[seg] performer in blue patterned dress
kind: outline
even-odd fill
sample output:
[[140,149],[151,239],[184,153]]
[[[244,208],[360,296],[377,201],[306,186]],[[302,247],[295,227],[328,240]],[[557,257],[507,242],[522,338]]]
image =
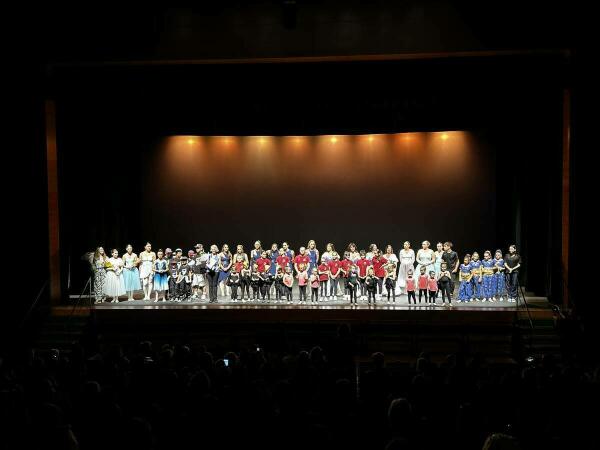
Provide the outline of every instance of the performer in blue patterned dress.
[[226,286],[226,282],[229,276],[229,275],[233,261],[232,260],[232,255],[229,250],[228,244],[224,244],[219,255],[219,268],[218,283],[220,287],[222,297],[226,295],[230,296],[231,290],[230,286]]
[[504,261],[502,252],[499,248],[495,253],[494,264],[495,264],[494,283],[494,299],[502,302],[506,293],[505,284]]
[[484,253],[484,258],[482,262],[482,268],[481,266],[482,275],[481,294],[483,302],[488,301],[493,302],[495,278],[494,280],[495,263],[492,258],[491,251],[487,250]]
[[[273,281],[277,272],[277,257],[279,256],[279,252],[277,243],[273,243],[269,252],[268,253],[268,257],[270,258],[271,262],[269,266],[269,273],[272,277]],[[270,283],[270,295],[273,295],[274,299],[276,297],[277,287],[274,283]],[[242,294],[243,296],[243,291]]]
[[133,296],[134,292],[141,289],[139,270],[137,266],[140,262],[138,256],[133,252],[133,248],[131,244],[126,246],[126,252],[122,257],[124,265],[123,272],[123,277],[125,289],[128,296],[128,301],[133,301]]
[[294,251],[290,249],[288,243],[283,241],[282,246],[282,247],[284,251],[284,255],[288,256],[290,259],[289,266],[293,274],[294,268],[294,259],[295,255]]
[[472,276],[471,280],[472,286],[472,298],[477,301],[480,301],[481,293],[481,261],[479,260],[479,256],[477,252],[473,252],[471,257],[470,268]]
[[463,264],[460,265],[459,270],[459,283],[458,300],[461,302],[470,302],[472,299],[472,287],[471,278],[472,278],[470,262],[471,262],[471,258],[469,254],[465,255]]
[[319,255],[319,251],[316,247],[316,244],[314,240],[310,240],[307,245],[307,253],[309,257],[309,264],[308,273],[312,275],[313,269],[318,268]]
[[168,263],[166,259],[164,259],[164,252],[160,248],[157,253],[157,258],[154,262],[153,267],[154,275],[153,286],[155,293],[155,298],[154,302],[158,302],[159,293],[162,293],[162,301],[165,302],[166,300],[166,292],[169,288],[169,284],[168,280],[169,274],[169,270]]

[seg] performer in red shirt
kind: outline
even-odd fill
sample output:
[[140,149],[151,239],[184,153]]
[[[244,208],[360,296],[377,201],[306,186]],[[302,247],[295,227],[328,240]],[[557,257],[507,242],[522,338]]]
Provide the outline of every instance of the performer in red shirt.
[[301,272],[300,271],[299,269],[300,265],[304,265],[305,268],[309,267],[310,262],[310,258],[306,251],[305,247],[301,247],[299,250],[299,254],[295,256],[294,261],[294,267],[297,273]]
[[282,269],[283,273],[285,273],[286,268],[289,267],[290,260],[289,256],[286,255],[284,250],[283,248],[279,248],[279,255],[276,259],[277,266]]
[[375,254],[372,259],[371,263],[374,269],[374,273],[377,278],[377,288],[378,290],[377,299],[381,299],[382,290],[383,284],[383,280],[385,276],[385,269],[384,267],[388,260],[384,258],[381,253],[381,250],[378,249],[374,251]]
[[258,269],[259,273],[263,273],[267,271],[268,270],[271,263],[271,259],[267,257],[267,252],[263,250],[260,257],[256,261],[257,266],[258,264]]
[[358,268],[359,279],[361,296],[361,300],[365,300],[367,294],[366,290],[365,281],[367,275],[368,269],[371,265],[371,261],[366,258],[366,253],[364,249],[360,251],[360,258],[357,260],[356,265]]
[[340,277],[342,274],[341,270],[342,264],[339,258],[339,254],[335,251],[332,256],[334,258],[329,262],[330,280],[330,296],[335,297],[337,294],[337,290]]
[[329,273],[329,266],[322,258],[321,263],[318,267],[318,271],[320,284],[320,301],[323,301],[330,296],[328,295]]

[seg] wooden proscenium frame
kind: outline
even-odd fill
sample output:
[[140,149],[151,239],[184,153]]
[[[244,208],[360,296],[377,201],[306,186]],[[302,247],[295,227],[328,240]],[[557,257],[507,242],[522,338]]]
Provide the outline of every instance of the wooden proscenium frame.
[[[199,60],[143,61],[132,61],[52,64],[49,68],[124,66],[202,65],[245,64],[274,64],[297,63],[391,61],[430,60],[468,58],[482,58],[506,56],[560,55],[568,59],[571,55],[568,50],[550,50],[467,51],[463,52],[394,54],[303,57],[259,58]],[[48,196],[50,292],[51,305],[56,306],[60,304],[62,294],[60,272],[59,211],[56,115],[55,101],[47,97],[45,105]],[[565,89],[563,99],[562,192],[562,203],[561,214],[562,222],[561,263],[563,307],[569,307],[568,283],[570,215],[569,197],[570,193],[570,119],[571,97],[569,89]]]

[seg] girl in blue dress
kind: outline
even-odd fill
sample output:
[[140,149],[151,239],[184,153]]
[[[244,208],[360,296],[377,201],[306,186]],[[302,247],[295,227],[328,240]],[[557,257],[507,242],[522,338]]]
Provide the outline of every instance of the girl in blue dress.
[[222,297],[223,296],[231,294],[231,288],[228,286],[226,286],[226,282],[229,276],[229,275],[233,261],[232,260],[232,254],[230,253],[228,245],[224,244],[222,247],[221,253],[219,255],[219,267],[218,284],[220,287]]
[[481,294],[483,302],[488,301],[493,302],[494,290],[494,273],[495,263],[492,258],[491,251],[487,250],[484,253],[484,258],[481,264],[482,281],[481,286]]
[[461,302],[470,302],[472,299],[471,267],[470,264],[471,260],[471,256],[468,254],[465,255],[463,264],[460,265],[459,270],[459,285],[458,300]]
[[502,302],[505,294],[505,282],[504,265],[504,261],[502,252],[499,248],[495,253],[494,264],[495,264],[494,283],[494,299]]
[[159,293],[162,293],[162,301],[165,302],[166,300],[166,292],[169,288],[168,283],[169,270],[167,261],[164,257],[164,253],[162,249],[159,249],[157,253],[157,258],[154,262],[153,268],[154,274],[153,286],[155,293],[155,298],[154,302],[158,302],[159,298]]
[[479,256],[477,252],[473,252],[471,258],[470,267],[472,278],[471,277],[472,289],[472,298],[479,302],[481,295],[481,281],[482,283],[481,274],[481,261],[479,260]]
[[316,247],[316,244],[314,240],[310,240],[307,245],[307,253],[309,257],[309,264],[308,273],[312,274],[314,269],[318,268],[319,252]]
[[124,265],[123,272],[123,277],[125,289],[128,296],[128,301],[133,301],[133,296],[134,292],[141,289],[139,270],[138,271],[139,257],[133,252],[133,248],[130,243],[126,248],[126,252],[122,257]]

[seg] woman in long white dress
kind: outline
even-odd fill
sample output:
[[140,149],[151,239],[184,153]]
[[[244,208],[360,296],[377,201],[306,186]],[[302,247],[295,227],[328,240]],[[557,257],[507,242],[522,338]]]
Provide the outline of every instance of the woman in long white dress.
[[[438,279],[441,272],[441,263],[443,262],[442,257],[444,253],[443,246],[444,245],[440,242],[439,241],[436,245],[436,250],[434,253],[435,258],[434,267],[436,279]],[[441,294],[439,289],[436,298],[439,298]]]
[[410,246],[410,242],[405,241],[403,245],[403,249],[399,253],[399,261],[400,263],[397,280],[397,285],[400,290],[400,294],[406,294],[406,282],[408,271],[410,270],[414,271],[415,254],[413,249]]
[[426,240],[422,242],[422,248],[418,251],[416,255],[416,259],[417,265],[415,273],[419,274],[422,266],[425,266],[425,272],[428,276],[431,271],[435,271],[435,255],[434,251],[430,247],[430,242]]
[[144,293],[144,300],[150,300],[150,296],[152,289],[153,279],[154,275],[153,268],[153,264],[156,258],[156,254],[152,250],[151,244],[147,241],[144,251],[141,252],[139,256],[141,262],[139,268],[140,278]]
[[[393,264],[397,269],[399,260],[395,254],[392,246],[388,244],[385,249],[385,254],[384,252],[383,257],[387,261],[385,266],[387,272],[387,268]],[[387,290],[384,282],[383,286],[382,295],[385,296],[387,295]],[[398,283],[396,283],[396,291],[398,288]]]
[[104,292],[107,297],[111,297],[113,302],[119,302],[118,297],[126,294],[123,277],[123,261],[119,256],[118,249],[113,249],[111,258],[108,259],[108,264],[106,268],[106,277],[104,287]]

